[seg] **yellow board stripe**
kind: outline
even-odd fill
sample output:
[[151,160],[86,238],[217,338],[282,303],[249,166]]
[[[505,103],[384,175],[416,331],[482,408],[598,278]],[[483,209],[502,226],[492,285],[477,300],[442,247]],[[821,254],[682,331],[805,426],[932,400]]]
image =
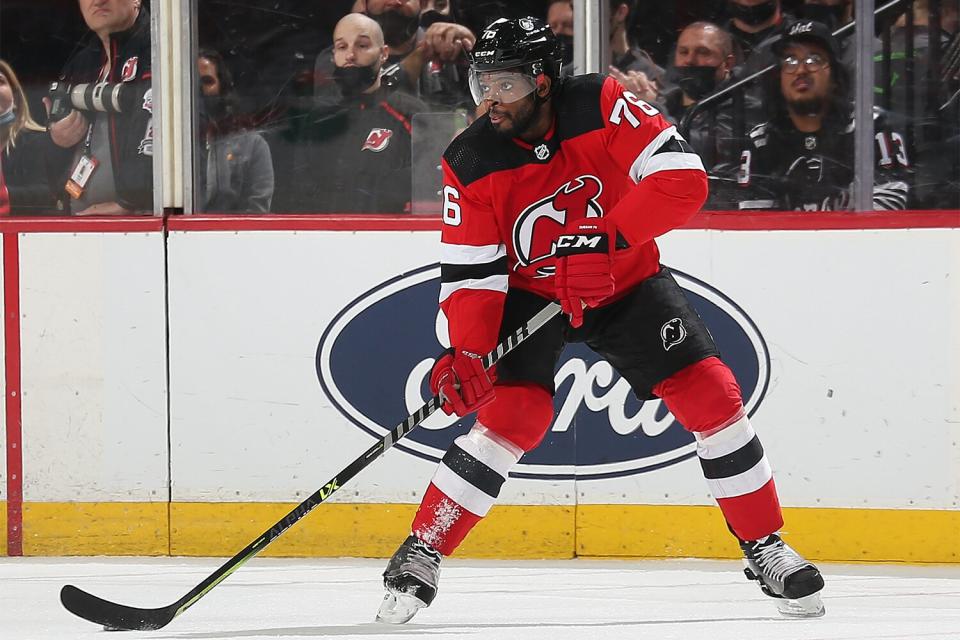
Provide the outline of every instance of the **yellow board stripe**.
[[[458,557],[491,558],[665,557],[737,558],[741,556],[716,507],[635,505],[523,506],[497,505],[456,552]],[[125,555],[232,556],[287,513],[295,505],[271,503],[25,503],[24,508],[24,555]],[[786,508],[784,535],[799,551],[812,560],[932,563],[960,563],[960,510],[894,510]],[[318,508],[267,548],[262,555],[278,557],[387,557],[407,534],[417,505],[328,503]]]

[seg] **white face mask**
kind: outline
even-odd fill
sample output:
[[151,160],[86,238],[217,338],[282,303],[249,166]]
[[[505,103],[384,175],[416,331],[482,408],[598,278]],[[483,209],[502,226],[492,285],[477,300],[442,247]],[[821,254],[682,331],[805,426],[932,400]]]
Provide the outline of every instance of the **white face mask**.
[[0,126],[4,126],[12,123],[16,119],[16,115],[14,109],[14,105],[11,103],[10,107],[7,110],[0,114]]

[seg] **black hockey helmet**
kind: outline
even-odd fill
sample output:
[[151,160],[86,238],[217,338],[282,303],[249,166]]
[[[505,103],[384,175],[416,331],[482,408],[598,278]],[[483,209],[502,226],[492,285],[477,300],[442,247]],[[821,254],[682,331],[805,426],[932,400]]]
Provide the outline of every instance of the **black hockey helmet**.
[[515,70],[535,79],[542,74],[556,81],[560,74],[562,63],[562,45],[551,29],[539,18],[530,16],[519,18],[500,18],[489,25],[482,31],[469,55],[471,64],[470,83],[474,99],[478,104],[485,98],[479,87],[478,75],[492,71]]

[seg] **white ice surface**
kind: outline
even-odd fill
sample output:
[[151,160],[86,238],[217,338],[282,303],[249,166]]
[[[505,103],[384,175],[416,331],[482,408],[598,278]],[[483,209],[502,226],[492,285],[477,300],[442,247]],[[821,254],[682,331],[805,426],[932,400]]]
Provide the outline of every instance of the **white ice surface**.
[[105,598],[133,606],[157,607],[173,603],[223,562],[213,559],[146,558],[126,559],[65,559],[5,558],[0,559],[0,638],[21,640],[218,639],[382,638],[390,636],[436,640],[452,638],[512,640],[654,639],[659,640],[960,640],[960,566],[821,565],[828,584],[823,595],[828,614],[821,619],[789,620],[777,615],[774,603],[743,577],[737,562],[687,561],[445,561],[438,600],[407,625],[392,627],[372,622],[381,597],[380,576],[385,560],[252,560],[161,631],[107,633],[61,608],[58,592],[68,582]]

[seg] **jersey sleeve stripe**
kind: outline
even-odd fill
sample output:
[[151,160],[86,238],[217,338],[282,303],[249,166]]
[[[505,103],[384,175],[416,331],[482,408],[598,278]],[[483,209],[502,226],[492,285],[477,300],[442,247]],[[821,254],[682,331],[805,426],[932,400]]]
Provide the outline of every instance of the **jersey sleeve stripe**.
[[479,279],[469,279],[452,282],[442,282],[440,290],[439,302],[442,303],[454,293],[459,290],[465,289],[482,290],[488,290],[506,294],[508,285],[508,274],[502,274]]
[[[663,146],[673,140],[683,140],[675,126],[670,126],[659,133],[641,152],[634,161],[629,170],[630,178],[636,183],[653,172],[647,170],[647,166],[655,155],[668,155],[663,153],[657,154]],[[702,170],[702,161],[699,166]],[[688,167],[676,167],[679,168],[690,168]],[[688,154],[697,157],[695,154]]]
[[674,152],[667,152],[665,153],[657,153],[648,161],[641,176],[641,179],[645,178],[654,173],[667,170],[690,169],[705,171],[701,159],[696,153]]
[[464,280],[479,280],[493,276],[507,274],[508,272],[508,265],[506,255],[492,262],[476,264],[441,264],[441,283],[454,282]]
[[440,251],[440,261],[444,264],[468,265],[492,262],[506,256],[506,247],[502,244],[481,245],[479,246],[449,243],[441,242]]

